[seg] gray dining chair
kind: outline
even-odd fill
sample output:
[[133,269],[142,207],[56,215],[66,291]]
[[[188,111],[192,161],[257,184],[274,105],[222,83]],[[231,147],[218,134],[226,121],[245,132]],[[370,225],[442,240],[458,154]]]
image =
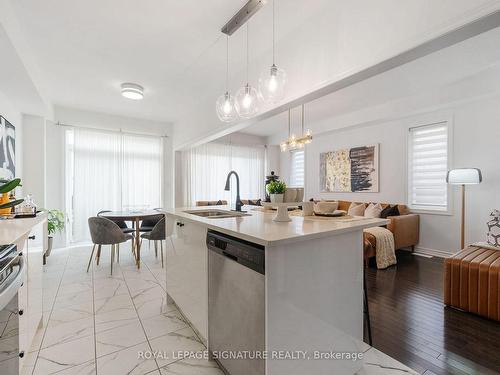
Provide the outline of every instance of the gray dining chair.
[[146,239],[150,241],[154,241],[155,252],[156,258],[158,255],[158,246],[157,242],[160,241],[161,260],[163,269],[164,265],[163,244],[163,240],[166,240],[166,232],[165,217],[163,216],[154,226],[151,231],[141,234],[141,243],[142,239]]
[[[129,228],[124,220],[111,220],[114,222],[121,228],[123,232],[128,234],[129,233],[133,234],[135,231],[135,229],[133,228]],[[98,218],[99,217],[103,216],[101,215],[108,212],[113,212],[110,210],[102,210],[97,213]]]
[[134,243],[132,235],[124,233],[120,227],[114,222],[106,218],[100,217],[89,217],[88,222],[89,228],[93,244],[92,252],[88,263],[87,272],[88,272],[97,245],[96,261],[98,266],[100,258],[102,245],[111,245],[111,276],[113,273],[113,266],[115,255],[115,250],[117,253],[117,260],[119,263],[119,249],[118,245],[129,240],[132,240],[132,244]]
[[142,221],[140,227],[140,232],[148,232],[152,231],[159,221],[164,218],[164,214],[159,214],[157,215],[151,216],[143,220]]

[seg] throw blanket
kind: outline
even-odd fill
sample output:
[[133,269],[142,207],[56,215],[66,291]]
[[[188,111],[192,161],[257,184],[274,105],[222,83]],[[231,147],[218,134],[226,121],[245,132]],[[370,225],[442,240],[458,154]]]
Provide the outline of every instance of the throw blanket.
[[375,237],[376,241],[376,261],[378,269],[384,269],[388,267],[397,263],[395,253],[395,249],[394,238],[392,232],[385,228],[380,227],[366,228],[364,231],[370,233]]

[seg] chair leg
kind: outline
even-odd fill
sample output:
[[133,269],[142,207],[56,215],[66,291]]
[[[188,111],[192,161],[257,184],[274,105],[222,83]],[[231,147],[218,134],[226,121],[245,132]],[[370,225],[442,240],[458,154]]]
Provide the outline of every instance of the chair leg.
[[103,245],[98,245],[97,254],[97,265],[99,265],[100,258],[101,252],[101,246]]
[[117,259],[118,264],[120,261],[120,244],[118,244],[116,245]]
[[113,269],[114,257],[114,253],[115,245],[111,245],[111,275],[113,275]]
[[154,240],[155,256],[156,259],[158,256],[158,249],[157,242],[158,241]]
[[363,280],[364,306],[364,313],[367,324],[368,343],[371,347],[372,346],[372,342],[371,323],[370,318],[368,301],[367,290],[365,273],[363,273]]
[[163,244],[163,240],[160,240],[160,244],[161,258],[162,268],[164,268],[164,259]]
[[96,244],[93,245],[93,246],[91,255],[88,263],[87,272],[88,273],[92,260],[93,256],[96,246]]

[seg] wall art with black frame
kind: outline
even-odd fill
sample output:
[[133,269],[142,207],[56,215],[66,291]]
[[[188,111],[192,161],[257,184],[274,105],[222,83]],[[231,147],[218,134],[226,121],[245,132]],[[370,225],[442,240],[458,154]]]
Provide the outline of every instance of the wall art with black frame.
[[15,177],[15,127],[6,119],[0,115],[0,179],[11,179]]

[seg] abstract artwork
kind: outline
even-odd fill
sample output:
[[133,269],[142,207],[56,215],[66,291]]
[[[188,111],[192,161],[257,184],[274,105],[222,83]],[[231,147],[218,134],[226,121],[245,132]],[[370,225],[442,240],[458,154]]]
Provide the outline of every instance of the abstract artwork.
[[0,115],[0,178],[5,179],[11,179],[15,177],[15,127],[3,117]]
[[322,192],[379,192],[379,144],[341,149],[320,154],[320,187]]

